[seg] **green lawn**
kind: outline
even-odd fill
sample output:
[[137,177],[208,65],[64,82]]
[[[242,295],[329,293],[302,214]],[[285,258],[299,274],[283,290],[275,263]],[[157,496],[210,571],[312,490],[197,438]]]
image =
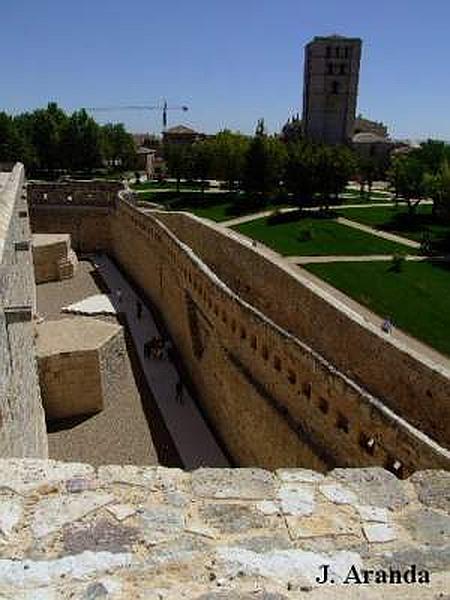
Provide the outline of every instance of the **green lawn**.
[[402,271],[398,273],[392,272],[390,264],[377,262],[368,263],[347,263],[311,264],[306,266],[307,270],[318,276],[383,317],[389,315],[393,320],[395,325],[443,353],[450,356],[450,265],[424,262],[417,263],[411,262],[404,263]]
[[377,229],[381,229],[401,235],[420,242],[426,234],[432,239],[438,239],[450,234],[450,225],[445,225],[436,223],[432,215],[432,205],[419,205],[415,216],[409,218],[407,207],[403,204],[398,207],[375,207],[365,208],[339,209],[339,215],[343,216],[349,219],[368,225]]
[[[169,191],[176,191],[176,183],[163,181],[162,182],[154,181],[147,181],[147,182],[136,184],[137,183],[130,185],[131,189],[139,191],[149,190],[156,189],[166,189]],[[194,182],[180,182],[180,190],[187,190],[196,191],[201,190],[201,185]]]
[[265,218],[256,220],[236,226],[234,229],[247,236],[257,240],[272,248],[283,255],[303,255],[307,256],[320,255],[362,255],[379,254],[410,253],[411,249],[403,245],[388,241],[338,223],[331,219],[306,217],[296,221],[278,224],[272,224]]
[[[274,203],[269,201],[263,204],[256,204],[246,199],[244,194],[237,195],[229,192],[218,193],[205,191],[203,194],[198,191],[191,192],[184,190],[178,193],[173,190],[166,190],[164,191],[149,191],[139,194],[138,200],[145,200],[160,204],[171,210],[178,210],[187,211],[201,217],[210,219],[218,222],[228,220],[232,218],[266,210],[271,210],[275,208]],[[276,205],[277,208],[285,207],[288,204],[282,203]]]

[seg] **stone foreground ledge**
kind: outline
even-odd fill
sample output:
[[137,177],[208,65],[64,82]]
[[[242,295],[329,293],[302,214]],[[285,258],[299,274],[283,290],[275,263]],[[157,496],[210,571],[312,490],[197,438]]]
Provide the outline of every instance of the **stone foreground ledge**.
[[[283,469],[273,473],[258,469],[200,469],[191,473],[159,467],[107,466],[96,469],[88,465],[63,463],[49,460],[0,460],[0,598],[53,599],[141,598],[148,600],[191,598],[200,600],[370,598],[449,599],[450,581],[450,473],[442,471],[422,471],[402,482],[383,469],[336,469],[326,476],[304,469]],[[342,584],[352,565],[359,569],[405,569],[414,564],[430,573],[431,584]],[[328,564],[336,584],[319,587],[315,580],[322,564]]]

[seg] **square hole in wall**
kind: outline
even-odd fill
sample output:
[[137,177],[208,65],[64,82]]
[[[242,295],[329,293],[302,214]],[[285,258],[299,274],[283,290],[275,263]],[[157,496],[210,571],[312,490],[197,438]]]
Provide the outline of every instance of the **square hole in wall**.
[[319,407],[320,411],[324,414],[327,414],[329,410],[329,404],[327,400],[323,398],[320,398],[319,401]]
[[347,417],[341,413],[338,413],[336,421],[336,425],[338,429],[346,433],[349,433],[350,426],[349,421]]

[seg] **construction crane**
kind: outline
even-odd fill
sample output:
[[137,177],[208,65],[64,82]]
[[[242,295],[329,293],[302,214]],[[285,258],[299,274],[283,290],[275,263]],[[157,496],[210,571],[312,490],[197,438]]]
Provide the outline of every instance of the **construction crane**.
[[129,110],[133,111],[148,110],[157,110],[162,111],[162,117],[163,131],[165,131],[167,126],[167,112],[170,110],[180,110],[184,112],[188,111],[188,107],[186,105],[176,106],[168,106],[167,101],[164,101],[162,105],[136,105],[120,106],[98,107],[92,107],[86,108],[87,111],[96,112],[104,112],[119,111],[123,110],[127,111]]

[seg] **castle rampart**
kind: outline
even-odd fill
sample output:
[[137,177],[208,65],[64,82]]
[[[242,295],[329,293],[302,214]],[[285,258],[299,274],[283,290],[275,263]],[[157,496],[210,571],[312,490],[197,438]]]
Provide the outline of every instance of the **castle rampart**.
[[447,424],[450,420],[450,372],[419,356],[395,340],[389,339],[357,314],[346,309],[337,301],[302,277],[297,268],[289,265],[282,266],[267,259],[254,248],[223,232],[219,226],[211,225],[200,219],[184,213],[161,213],[154,214],[170,228],[179,239],[191,247],[210,268],[240,296],[288,331],[311,346],[338,368],[382,400],[390,408],[444,446],[449,447],[450,441]]
[[[397,387],[415,368],[424,378],[415,394],[417,399],[428,384],[434,398],[445,400],[448,381],[444,375],[400,352],[361,324],[286,271],[197,219],[185,215],[161,213],[145,214],[127,201],[121,201],[103,216],[96,215],[96,206],[65,208],[59,213],[54,209],[32,208],[35,231],[43,231],[48,223],[47,211],[54,211],[57,230],[71,233],[75,245],[88,250],[101,249],[113,256],[127,274],[148,296],[159,311],[180,353],[203,408],[237,464],[274,468],[284,465],[304,465],[322,471],[337,465],[352,466],[383,465],[401,477],[417,469],[440,466],[448,469],[450,454],[411,424],[409,413],[417,418],[417,406],[402,405],[395,396],[390,408],[373,389],[382,376],[395,379]],[[357,352],[362,349],[370,365],[364,370]],[[435,408],[426,424],[440,425]],[[101,235],[94,239],[95,219],[102,225]],[[283,289],[282,300],[264,282],[269,280],[274,290]],[[360,371],[357,378],[350,367],[352,357]],[[320,339],[320,334],[330,341],[330,349]],[[397,391],[398,398],[406,398],[407,391]],[[371,335],[374,339],[374,348],[370,349]],[[395,410],[396,402],[403,410]]]

